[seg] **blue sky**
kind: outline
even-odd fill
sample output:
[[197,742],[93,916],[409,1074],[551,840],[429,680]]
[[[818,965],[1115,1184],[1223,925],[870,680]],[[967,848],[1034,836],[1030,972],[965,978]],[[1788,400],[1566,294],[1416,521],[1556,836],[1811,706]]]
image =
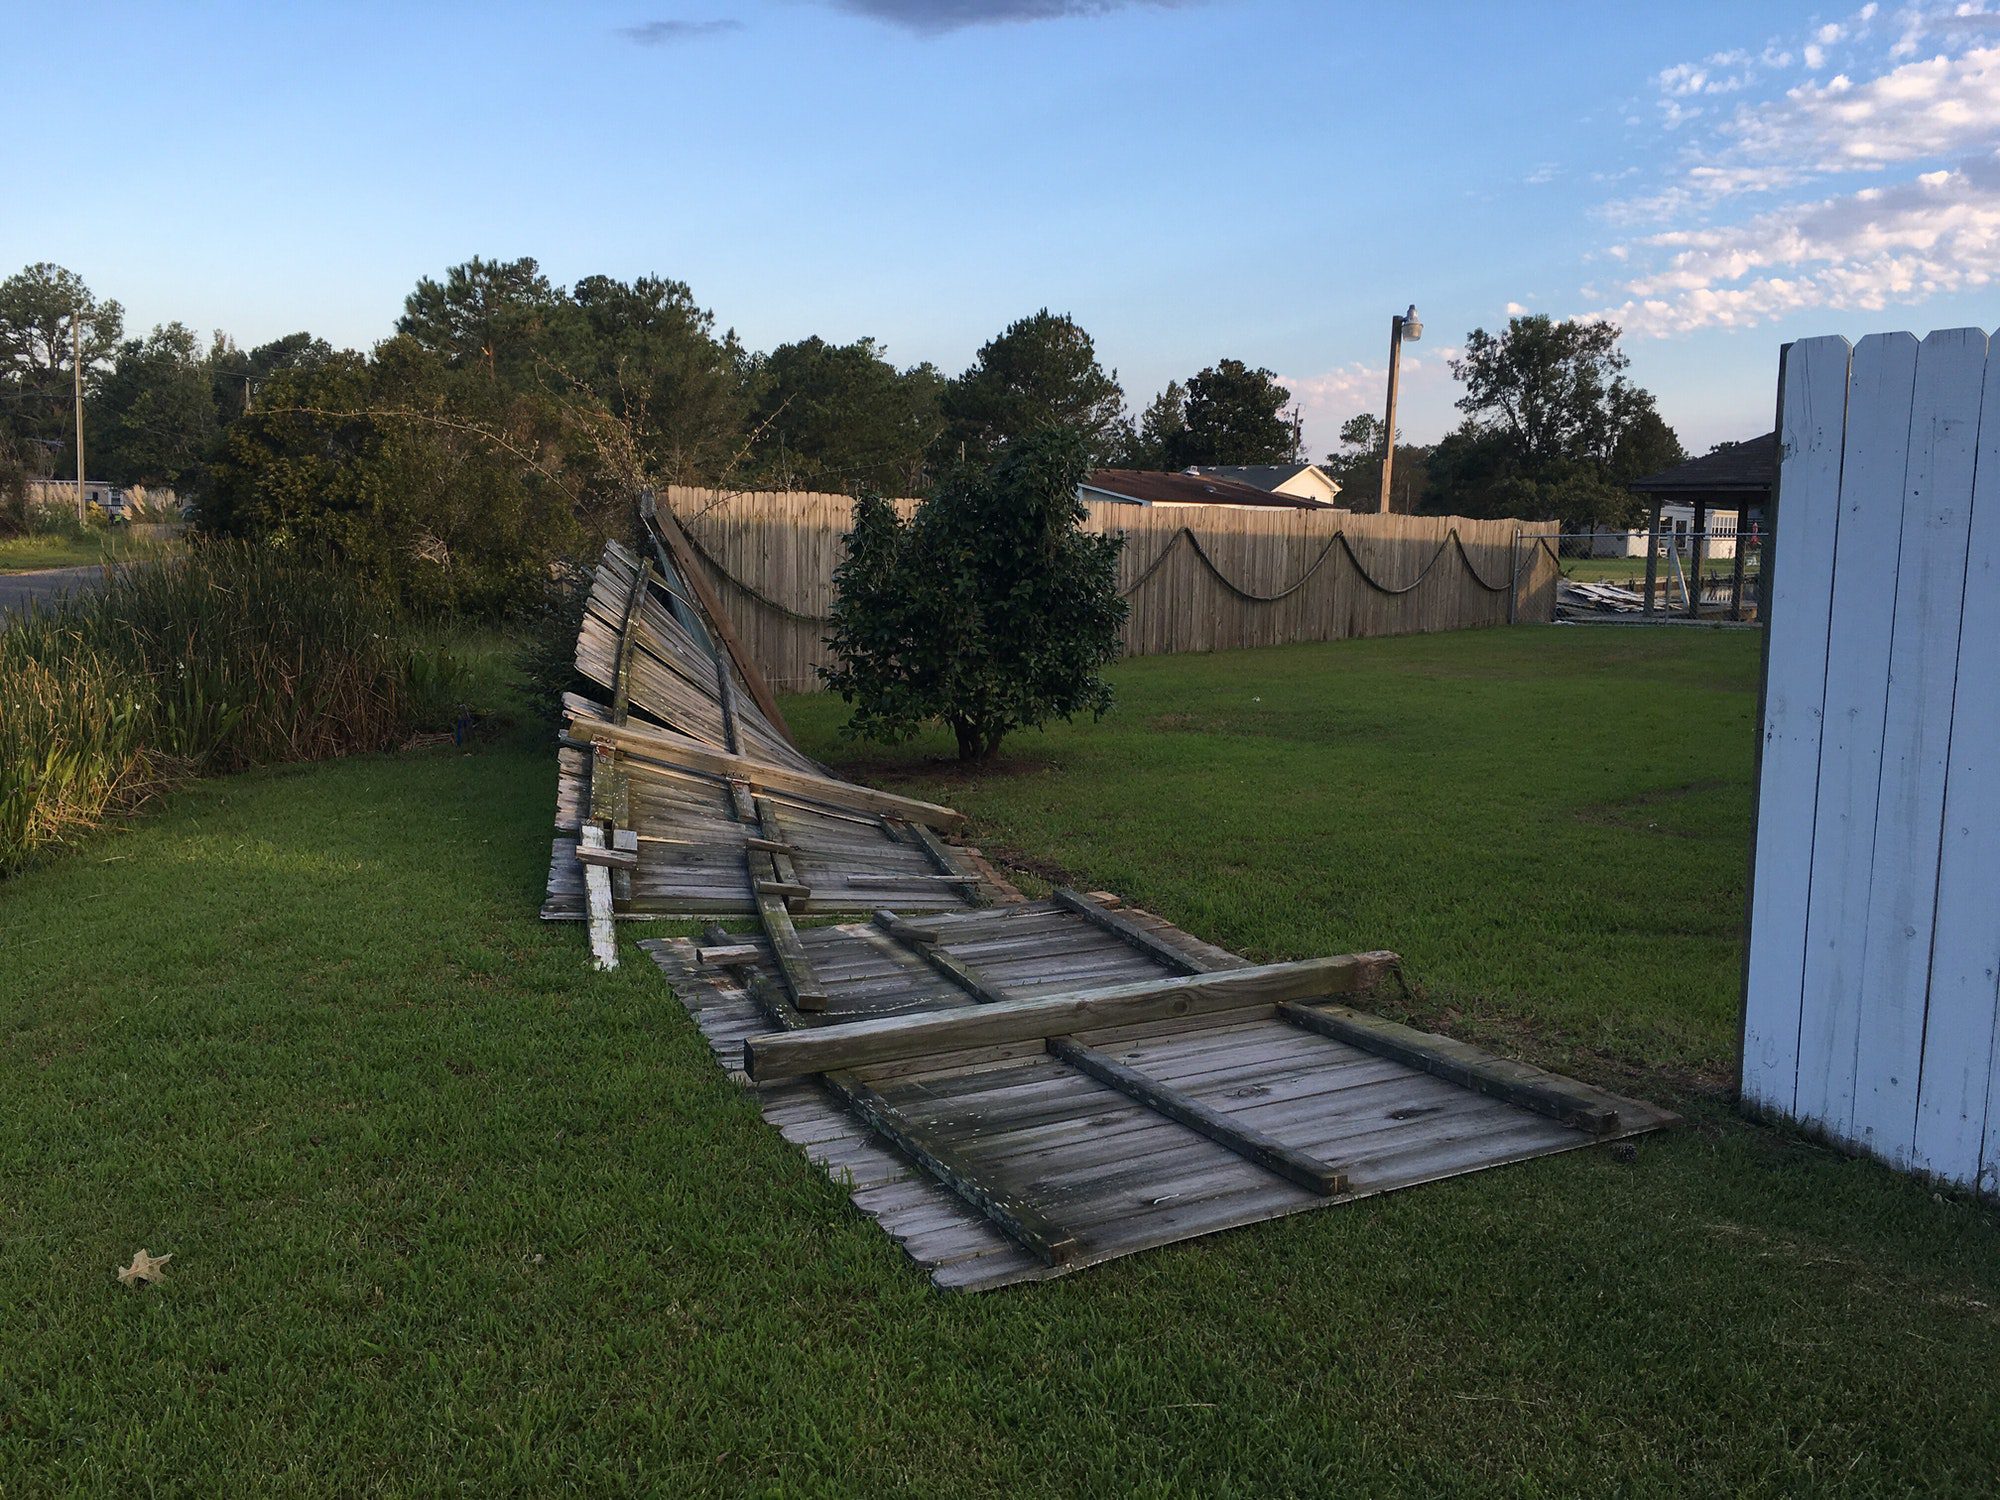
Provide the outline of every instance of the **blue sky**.
[[[1992,282],[2000,267],[2000,20],[1967,5],[1360,4],[1329,0],[636,0],[623,4],[72,4],[0,7],[10,71],[6,175],[40,187],[0,220],[0,271],[54,259],[123,303],[132,329],[174,318],[251,344],[301,327],[356,348],[385,336],[415,280],[473,256],[534,255],[562,283],[593,273],[674,275],[754,348],[808,335],[881,338],[894,359],[958,370],[1009,320],[1046,305],[1077,317],[1138,408],[1164,383],[1229,355],[1277,370],[1300,394],[1315,455],[1332,444],[1341,419],[1379,406],[1389,315],[1416,301],[1427,331],[1406,362],[1404,431],[1434,439],[1456,420],[1446,358],[1473,326],[1498,327],[1514,309],[1609,316],[1626,327],[1633,372],[1694,450],[1768,429],[1778,344],[1800,335],[1996,323]],[[80,89],[55,62],[89,59]]]

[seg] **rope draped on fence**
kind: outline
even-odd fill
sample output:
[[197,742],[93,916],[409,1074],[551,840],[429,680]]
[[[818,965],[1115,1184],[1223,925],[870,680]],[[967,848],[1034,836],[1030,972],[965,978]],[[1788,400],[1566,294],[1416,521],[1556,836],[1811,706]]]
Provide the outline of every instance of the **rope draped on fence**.
[[751,600],[789,620],[808,625],[825,625],[833,623],[831,615],[810,615],[795,610],[765,595],[730,572],[711,554],[698,536],[691,530],[684,529],[689,542],[698,556],[718,577]]
[[[1227,591],[1248,603],[1269,604],[1280,602],[1303,588],[1339,546],[1344,552],[1359,579],[1369,588],[1386,597],[1398,597],[1412,592],[1423,584],[1448,551],[1455,549],[1473,583],[1488,594],[1508,593],[1512,583],[1491,584],[1480,574],[1457,528],[1453,526],[1412,582],[1399,587],[1388,586],[1374,577],[1342,529],[1334,533],[1320,553],[1292,584],[1277,592],[1264,595],[1245,588],[1227,576],[1192,527],[1182,525],[1132,583],[1119,591],[1122,598],[1132,598],[1162,566],[1184,538],[1212,577]],[[774,600],[728,571],[690,530],[687,537],[702,560],[723,581],[754,602],[787,619],[806,625],[832,624],[831,615],[809,615]]]
[[1345,553],[1362,583],[1384,596],[1397,597],[1414,591],[1424,582],[1447,551],[1455,547],[1472,581],[1488,593],[1506,593],[1510,584],[1490,584],[1477,570],[1456,527],[1452,527],[1414,580],[1402,587],[1391,587],[1374,578],[1343,530],[1336,531],[1316,558],[1291,585],[1273,594],[1260,594],[1242,587],[1224,573],[1198,535],[1188,526],[1181,526],[1131,585],[1121,591],[1121,597],[1130,597],[1162,566],[1177,544],[1185,537],[1212,577],[1231,593],[1249,603],[1277,603],[1297,592],[1320,568],[1338,544]]

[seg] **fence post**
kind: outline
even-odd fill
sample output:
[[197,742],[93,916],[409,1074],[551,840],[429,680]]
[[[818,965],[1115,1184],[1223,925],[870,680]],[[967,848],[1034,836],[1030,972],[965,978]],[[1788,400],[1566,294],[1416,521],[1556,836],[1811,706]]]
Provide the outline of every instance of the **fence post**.
[[1519,552],[1522,529],[1516,526],[1510,552],[1510,571],[1507,620],[1510,625],[1518,623]]
[[1658,576],[1661,506],[1655,502],[1650,511],[1645,578],[1645,597],[1643,605],[1643,615],[1650,616],[1655,613],[1655,592]]
[[1730,605],[1728,619],[1739,622],[1743,619],[1742,599],[1745,576],[1745,528],[1743,520],[1748,506],[1739,504],[1732,573]]

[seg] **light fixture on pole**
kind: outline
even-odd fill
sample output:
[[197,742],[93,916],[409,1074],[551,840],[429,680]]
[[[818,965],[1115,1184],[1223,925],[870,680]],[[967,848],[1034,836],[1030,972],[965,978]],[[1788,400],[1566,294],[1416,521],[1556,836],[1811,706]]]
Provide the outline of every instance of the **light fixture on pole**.
[[1379,510],[1386,515],[1390,510],[1391,482],[1396,430],[1396,415],[1401,345],[1406,338],[1413,342],[1421,339],[1422,327],[1415,305],[1411,304],[1406,314],[1392,316],[1392,324],[1388,378],[1385,446],[1382,465]]

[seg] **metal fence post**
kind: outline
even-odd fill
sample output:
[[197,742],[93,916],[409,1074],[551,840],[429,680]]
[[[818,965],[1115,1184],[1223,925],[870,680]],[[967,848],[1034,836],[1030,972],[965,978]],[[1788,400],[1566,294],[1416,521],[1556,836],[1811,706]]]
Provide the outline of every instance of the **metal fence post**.
[[1516,527],[1510,553],[1510,571],[1508,605],[1508,621],[1510,625],[1518,623],[1519,563],[1519,552],[1522,533],[1521,528]]
[[1655,590],[1658,579],[1658,567],[1660,536],[1661,506],[1656,503],[1651,507],[1648,534],[1647,556],[1645,574],[1645,595],[1642,612],[1646,617],[1655,614]]

